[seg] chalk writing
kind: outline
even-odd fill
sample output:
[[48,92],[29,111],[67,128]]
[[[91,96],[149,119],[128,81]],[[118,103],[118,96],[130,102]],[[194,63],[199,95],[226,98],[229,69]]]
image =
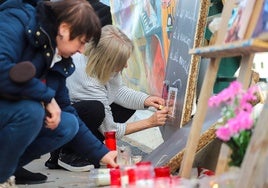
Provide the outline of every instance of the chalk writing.
[[190,66],[186,60],[184,60],[180,55],[179,62],[179,63],[182,67],[187,74],[188,72],[189,66]]
[[180,39],[179,37],[180,41],[181,41],[187,45],[189,49],[190,48],[192,47],[192,42],[190,37],[183,33],[181,33],[180,35]]

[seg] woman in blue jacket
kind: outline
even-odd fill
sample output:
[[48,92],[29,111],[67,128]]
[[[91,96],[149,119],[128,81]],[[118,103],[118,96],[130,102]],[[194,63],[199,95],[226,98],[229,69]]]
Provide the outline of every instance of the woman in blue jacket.
[[[44,154],[54,150],[67,143],[69,147],[89,159],[92,164],[98,165],[100,161],[113,166],[118,166],[114,161],[116,156],[116,152],[108,150],[89,130],[79,118],[75,110],[70,104],[68,91],[65,85],[66,78],[72,74],[75,69],[70,56],[77,52],[83,52],[85,43],[92,39],[97,44],[99,40],[101,32],[101,26],[98,18],[94,11],[87,1],[83,0],[41,1],[35,7],[20,0],[8,0],[0,4],[0,125],[0,185],[5,183],[15,173],[17,183],[37,183],[26,175],[33,175],[21,167]],[[46,181],[44,174],[39,183]]]

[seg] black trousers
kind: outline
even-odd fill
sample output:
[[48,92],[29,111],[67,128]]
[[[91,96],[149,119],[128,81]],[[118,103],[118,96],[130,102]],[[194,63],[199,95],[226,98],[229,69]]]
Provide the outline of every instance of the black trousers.
[[[87,100],[89,101],[83,101],[73,104],[73,106],[77,111],[78,114],[81,119],[96,137],[102,142],[104,141],[104,136],[100,133],[98,129],[105,117],[104,105],[99,101],[91,100]],[[112,112],[114,120],[114,122],[123,123],[127,121],[135,112],[137,110],[128,109],[114,103],[110,105]],[[50,153],[51,155],[50,161],[51,160],[57,162],[59,156],[59,152],[64,151],[64,153],[73,153],[74,151],[69,147],[67,142],[67,144],[60,148]]]
[[[86,101],[81,101],[73,104],[73,106],[77,111],[78,114],[81,119],[92,132],[100,141],[104,141],[104,136],[100,133],[98,129],[105,117],[104,105],[99,101],[93,100],[84,100]],[[128,109],[114,103],[110,105],[114,120],[114,122],[123,123],[127,121],[135,112],[137,110]]]

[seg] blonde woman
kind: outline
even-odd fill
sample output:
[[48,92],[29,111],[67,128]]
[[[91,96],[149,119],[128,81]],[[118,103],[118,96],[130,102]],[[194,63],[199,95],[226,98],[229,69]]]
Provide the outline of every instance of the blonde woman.
[[[154,96],[150,96],[147,94],[127,87],[122,83],[121,71],[127,67],[127,63],[133,50],[133,45],[131,40],[119,29],[115,26],[111,25],[107,25],[102,28],[102,34],[99,42],[96,48],[91,42],[87,47],[85,56],[77,54],[73,57],[76,68],[77,71],[67,80],[67,85],[73,105],[77,110],[80,117],[94,133],[100,133],[96,136],[103,141],[103,133],[108,130],[115,129],[117,139],[121,139],[125,135],[129,134],[149,128],[164,125],[167,119],[167,109],[158,110],[149,118],[134,122],[126,123],[126,122],[133,114],[138,109],[145,109],[151,106],[159,109],[164,103],[164,99]],[[91,113],[85,113],[85,111],[95,111],[97,114],[95,106],[89,104],[94,102],[96,105],[96,101],[104,105],[104,115],[103,119],[99,125],[93,125],[89,119],[94,119]],[[102,114],[101,110],[97,113]]]

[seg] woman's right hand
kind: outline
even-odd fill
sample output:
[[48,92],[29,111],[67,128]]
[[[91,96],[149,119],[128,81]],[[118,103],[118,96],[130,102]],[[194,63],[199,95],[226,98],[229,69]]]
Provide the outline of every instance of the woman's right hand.
[[46,113],[45,121],[46,127],[52,130],[56,129],[59,124],[61,120],[61,110],[57,103],[55,99],[53,98],[49,104],[48,102],[45,106],[45,108],[47,115]]
[[156,126],[160,126],[165,125],[166,122],[168,117],[168,109],[169,108],[165,107],[161,110],[157,110],[149,119],[150,120],[152,125]]
[[106,155],[105,154],[101,160],[102,163],[107,164],[108,164],[114,168],[119,166],[118,165],[115,161],[117,156],[117,151],[109,151]]

